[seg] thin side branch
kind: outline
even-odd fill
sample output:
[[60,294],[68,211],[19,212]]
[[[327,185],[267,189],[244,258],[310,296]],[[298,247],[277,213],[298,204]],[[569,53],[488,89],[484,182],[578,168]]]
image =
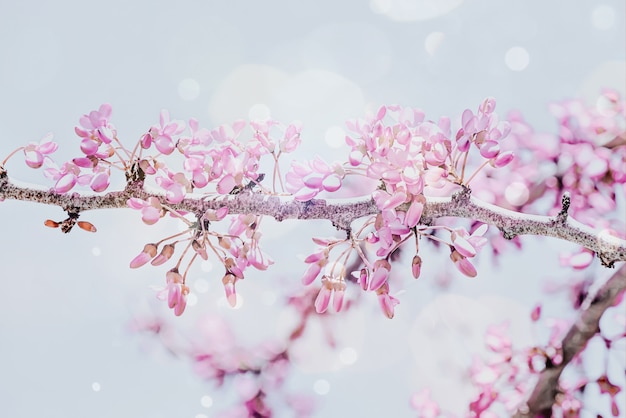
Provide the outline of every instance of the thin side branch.
[[579,316],[562,341],[563,361],[558,365],[550,365],[540,374],[539,379],[531,395],[526,403],[515,416],[515,418],[548,417],[552,416],[551,411],[556,397],[559,392],[558,381],[563,370],[574,357],[583,350],[590,339],[599,332],[599,321],[606,310],[615,304],[619,297],[626,289],[626,265],[623,265],[599,290],[596,294],[590,295],[583,305]]
[[[563,211],[555,217],[533,215],[515,212],[473,198],[468,188],[449,197],[427,198],[422,217],[423,220],[447,217],[474,219],[498,227],[508,240],[520,235],[533,235],[559,238],[582,246],[596,253],[605,266],[613,267],[615,262],[626,261],[626,241],[601,231],[597,231],[566,216],[567,208],[564,201]],[[210,209],[215,210],[227,206],[230,214],[254,214],[270,216],[279,221],[289,219],[312,220],[328,220],[339,229],[349,231],[352,222],[360,218],[380,212],[371,196],[352,199],[314,199],[303,203],[288,196],[273,196],[247,190],[238,194],[212,197],[188,197],[178,204],[168,205],[173,209],[190,212],[200,216]],[[116,208],[127,208],[127,200],[132,197],[146,200],[150,197],[156,197],[164,201],[164,195],[146,190],[141,181],[131,181],[124,190],[99,195],[73,194],[58,194],[52,191],[17,185],[10,181],[6,173],[0,173],[0,200],[9,199],[34,202],[58,206],[67,212],[76,213],[97,209]]]

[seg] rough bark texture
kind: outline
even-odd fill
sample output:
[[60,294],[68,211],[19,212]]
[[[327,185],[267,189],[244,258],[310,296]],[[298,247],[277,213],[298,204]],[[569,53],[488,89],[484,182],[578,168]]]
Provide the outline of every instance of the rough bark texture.
[[626,264],[622,266],[595,294],[590,296],[581,308],[580,313],[575,322],[569,330],[562,342],[563,361],[558,365],[551,365],[542,372],[534,389],[527,402],[516,414],[515,418],[552,417],[552,406],[559,391],[558,382],[562,371],[575,356],[584,349],[588,341],[599,332],[599,323],[602,316],[609,307],[613,306],[618,298],[626,289]]
[[[524,214],[504,209],[481,201],[472,197],[468,188],[449,197],[439,198],[427,198],[421,221],[443,217],[452,217],[474,219],[498,227],[506,238],[511,239],[519,235],[530,235],[554,237],[575,243],[595,252],[604,266],[612,267],[615,262],[626,261],[626,241],[593,229],[568,217],[566,203],[560,215],[552,217]],[[352,222],[365,216],[377,214],[379,210],[371,197],[351,199],[317,199],[301,202],[287,196],[275,196],[248,191],[237,194],[205,197],[187,197],[181,203],[168,205],[173,209],[186,211],[201,216],[209,209],[215,210],[227,206],[230,214],[254,214],[270,216],[279,221],[290,219],[310,220],[317,219],[329,220],[336,228],[348,231]],[[147,191],[141,181],[129,182],[124,190],[98,195],[58,194],[51,191],[19,186],[10,182],[6,172],[0,172],[0,200],[7,199],[29,201],[58,206],[70,214],[79,214],[88,210],[111,208],[128,208],[127,202],[130,197],[145,199],[153,195],[165,203],[164,195]]]

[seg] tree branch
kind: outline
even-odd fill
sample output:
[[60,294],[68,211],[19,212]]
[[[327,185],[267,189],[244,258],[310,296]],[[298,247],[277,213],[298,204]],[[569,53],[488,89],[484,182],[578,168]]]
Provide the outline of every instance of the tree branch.
[[574,357],[584,349],[588,341],[599,332],[599,322],[603,314],[609,307],[614,306],[619,297],[626,289],[626,265],[623,265],[599,290],[595,295],[590,295],[584,303],[579,317],[572,326],[562,341],[562,349],[563,359],[561,363],[557,365],[551,364],[543,370],[533,391],[525,405],[516,413],[515,418],[548,417],[552,416],[552,406],[559,391],[558,385],[559,377],[564,369]]
[[[443,217],[453,217],[477,220],[498,227],[508,240],[520,235],[533,235],[559,238],[582,246],[596,253],[604,266],[613,267],[615,262],[626,261],[626,241],[601,231],[597,231],[568,217],[565,199],[563,210],[555,217],[542,216],[519,213],[486,203],[472,197],[469,189],[464,189],[449,197],[427,197],[421,221]],[[289,196],[274,196],[245,190],[239,194],[210,197],[187,197],[181,203],[169,205],[172,209],[191,212],[201,217],[208,209],[216,210],[223,207],[228,207],[229,214],[253,214],[270,216],[279,221],[289,219],[312,220],[328,220],[337,228],[348,231],[352,222],[365,216],[374,215],[380,212],[371,196],[349,199],[313,199],[302,203]],[[98,195],[77,194],[58,194],[50,190],[43,190],[10,182],[6,171],[0,171],[0,200],[9,199],[34,202],[58,206],[69,213],[77,214],[90,210],[112,208],[127,208],[127,200],[131,197],[145,199],[153,196],[165,201],[163,193],[147,191],[141,181],[130,181],[124,190]],[[405,211],[409,207],[405,203],[397,209]]]

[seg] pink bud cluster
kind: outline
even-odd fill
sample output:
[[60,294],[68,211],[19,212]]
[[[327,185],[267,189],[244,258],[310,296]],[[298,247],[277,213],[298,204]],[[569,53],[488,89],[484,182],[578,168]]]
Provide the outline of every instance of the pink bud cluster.
[[[580,100],[569,100],[550,105],[550,110],[557,120],[558,135],[536,132],[517,112],[511,113],[508,118],[511,122],[511,134],[508,149],[521,150],[506,170],[493,170],[473,183],[472,192],[481,199],[499,206],[529,213],[545,210],[547,204],[554,215],[562,209],[561,198],[566,192],[572,197],[568,213],[577,220],[615,236],[626,237],[626,226],[622,216],[611,218],[616,209],[617,196],[626,194],[626,101],[615,91],[606,89],[593,106],[588,106]],[[562,256],[563,263],[576,269],[586,268],[593,259],[593,254],[584,250]]]
[[[364,226],[357,231],[350,231],[350,237],[343,241],[349,248],[339,257],[346,257],[354,250],[362,260],[365,267],[359,271],[349,272],[352,279],[358,282],[363,290],[375,292],[385,315],[391,318],[399,301],[389,294],[389,280],[391,271],[390,256],[413,236],[416,248],[411,268],[414,278],[420,277],[422,263],[417,244],[419,237],[434,238],[433,231],[446,231],[451,239],[444,241],[451,250],[450,258],[459,271],[470,277],[475,277],[477,273],[471,261],[487,241],[483,236],[487,229],[486,225],[476,228],[472,234],[462,227],[454,229],[442,226],[422,226],[420,222],[426,200],[425,195],[447,193],[466,185],[486,164],[499,169],[513,160],[513,152],[501,150],[500,142],[511,131],[508,122],[500,122],[494,112],[495,100],[488,98],[479,107],[476,113],[466,108],[462,116],[462,125],[453,138],[449,118],[442,118],[436,123],[425,119],[424,113],[415,109],[406,109],[399,106],[382,106],[376,115],[366,120],[349,121],[346,126],[354,134],[345,138],[351,149],[347,164],[332,167],[317,157],[306,165],[294,162],[287,176],[288,190],[301,200],[310,199],[322,191],[331,192],[341,187],[342,181],[346,176],[364,176],[377,182],[379,186],[370,193],[381,213],[364,221]],[[340,243],[318,239],[321,248],[305,260],[309,265],[303,277],[304,284],[311,284],[329,262],[329,252]],[[319,300],[326,301],[334,289],[329,283],[343,282],[346,278],[344,272],[334,278],[323,274]],[[465,174],[472,150],[478,150],[471,156],[482,160],[469,178]],[[326,311],[328,303],[319,303],[318,312]],[[370,249],[373,255],[366,255],[362,248]]]

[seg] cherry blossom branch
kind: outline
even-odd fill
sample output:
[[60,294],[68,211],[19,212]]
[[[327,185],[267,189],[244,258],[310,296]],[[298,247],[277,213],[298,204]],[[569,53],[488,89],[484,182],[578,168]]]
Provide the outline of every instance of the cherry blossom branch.
[[562,341],[562,362],[558,364],[549,363],[540,375],[537,383],[527,402],[516,414],[515,418],[540,417],[552,417],[552,407],[559,392],[559,378],[564,369],[585,347],[589,340],[599,332],[599,321],[606,310],[615,304],[626,289],[626,265],[624,265],[594,294],[589,296],[583,305],[579,316]]
[[[476,220],[498,227],[508,240],[520,235],[533,235],[559,238],[582,246],[596,253],[604,266],[613,267],[615,262],[626,261],[626,241],[603,232],[599,232],[568,217],[569,198],[566,194],[563,199],[563,208],[557,216],[551,217],[519,213],[489,204],[473,197],[468,187],[448,197],[428,197],[424,206],[421,223],[428,224],[439,217],[452,217]],[[287,196],[275,196],[247,191],[238,194],[215,197],[187,197],[179,203],[169,205],[172,209],[191,212],[200,217],[208,210],[217,210],[226,206],[230,215],[241,214],[268,215],[279,221],[288,219],[311,220],[328,220],[339,229],[350,231],[352,222],[360,218],[381,213],[373,198],[368,196],[352,199],[314,199],[303,202]],[[128,208],[128,199],[133,198],[147,199],[153,197],[164,199],[163,194],[147,191],[141,181],[129,181],[125,189],[100,195],[59,194],[52,191],[17,185],[10,181],[6,171],[0,171],[0,200],[9,199],[34,202],[59,206],[71,216],[90,210],[112,208]]]

